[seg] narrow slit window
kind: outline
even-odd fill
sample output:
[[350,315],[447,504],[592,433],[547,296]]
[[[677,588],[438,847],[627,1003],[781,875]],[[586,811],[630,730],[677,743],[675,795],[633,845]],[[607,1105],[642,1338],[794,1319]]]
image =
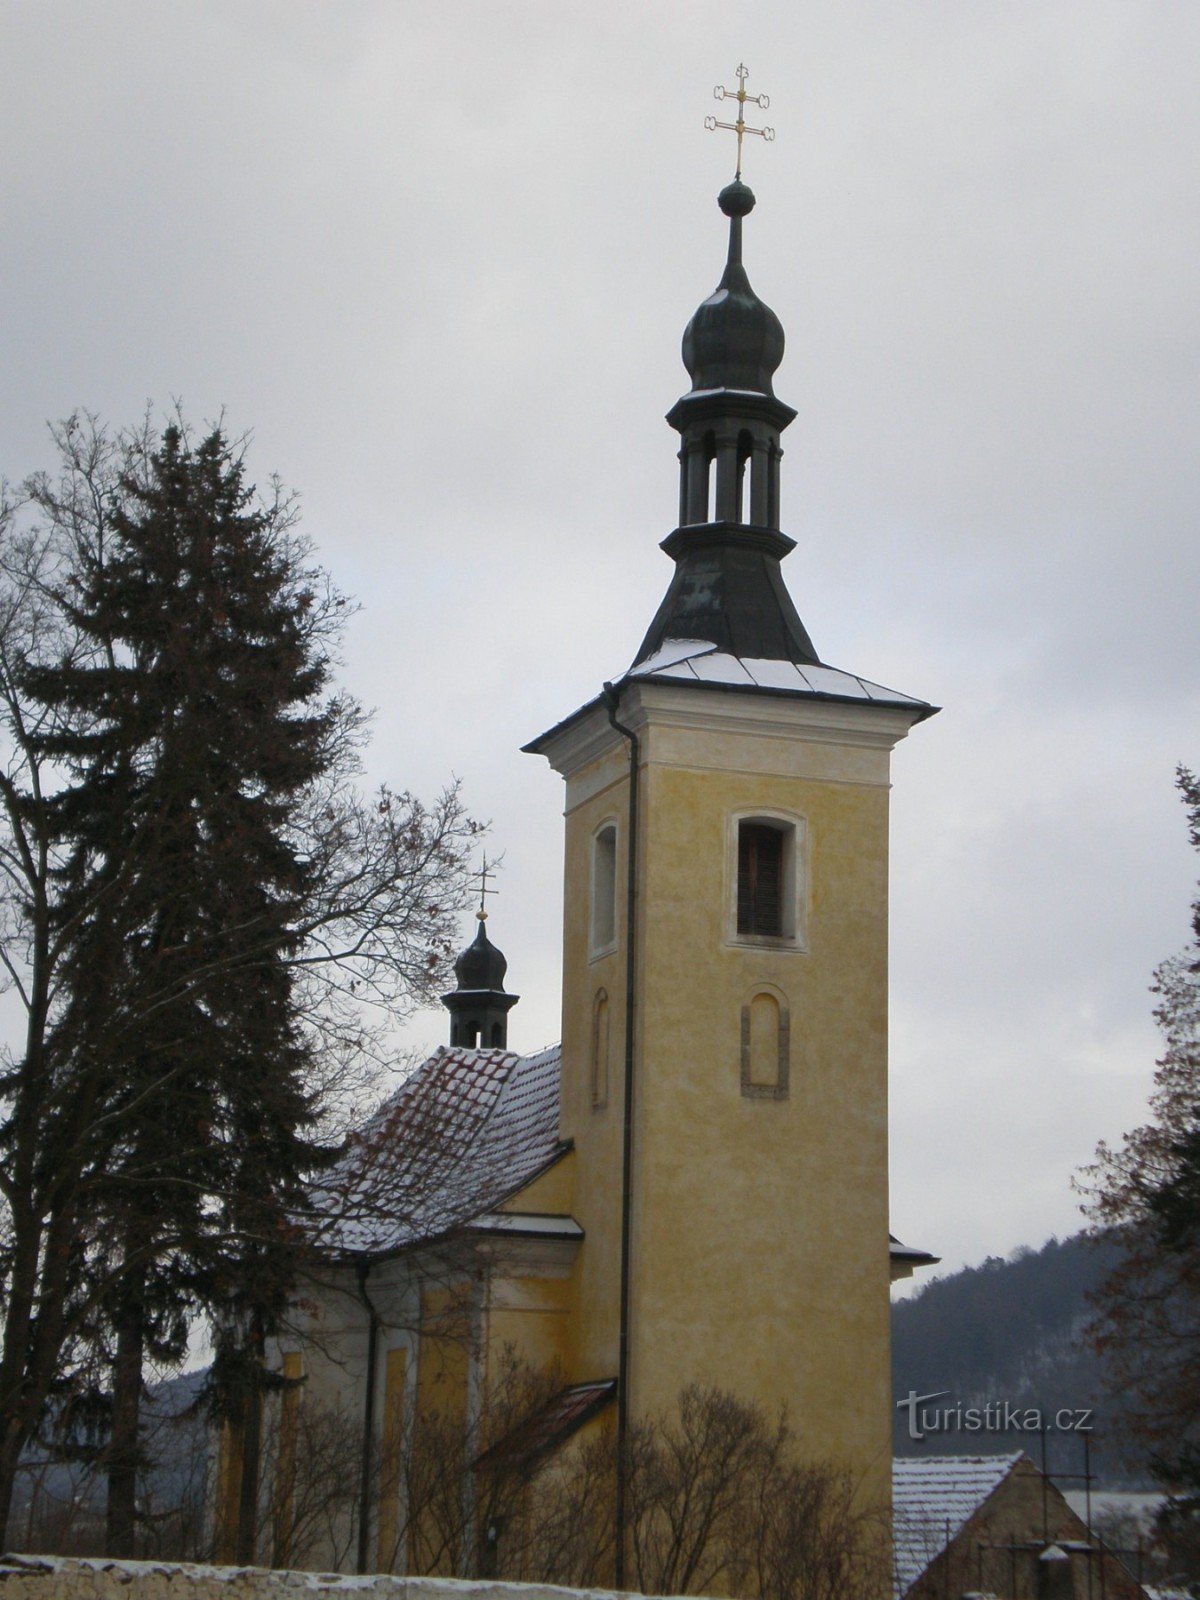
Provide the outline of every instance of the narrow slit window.
[[606,991],[602,988],[596,995],[593,1004],[592,1039],[591,1099],[593,1108],[599,1109],[607,1105],[608,1093],[609,1017],[609,1003]]
[[764,822],[744,821],[738,825],[737,933],[743,936],[782,937],[785,933],[785,907],[786,847],[789,829]]

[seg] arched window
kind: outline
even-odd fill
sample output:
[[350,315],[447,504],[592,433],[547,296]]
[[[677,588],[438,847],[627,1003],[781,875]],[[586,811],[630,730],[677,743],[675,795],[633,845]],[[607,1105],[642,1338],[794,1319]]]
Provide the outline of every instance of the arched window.
[[602,824],[593,837],[589,934],[590,956],[595,957],[609,953],[616,947],[616,858],[617,830],[614,822]]
[[751,520],[750,511],[753,439],[749,431],[744,430],[738,435],[737,456],[736,501],[737,507],[736,518],[739,523],[746,524]]
[[765,986],[752,994],[741,1010],[741,1093],[750,1098],[784,1099],[788,1096],[790,1075],[790,1025],[789,1010],[782,992]]

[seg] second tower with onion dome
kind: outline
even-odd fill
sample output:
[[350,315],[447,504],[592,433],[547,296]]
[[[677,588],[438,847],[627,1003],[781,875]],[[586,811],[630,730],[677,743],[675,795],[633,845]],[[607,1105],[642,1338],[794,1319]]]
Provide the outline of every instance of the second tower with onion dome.
[[532,744],[566,780],[562,1137],[574,1143],[574,1215],[585,1234],[573,1275],[569,1364],[574,1375],[619,1374],[622,1422],[671,1409],[685,1384],[711,1385],[756,1403],[773,1419],[783,1406],[804,1451],[852,1470],[867,1502],[886,1503],[891,1453],[888,1311],[887,1022],[888,805],[891,750],[934,706],[822,662],[785,585],[780,564],[795,546],[781,529],[781,437],[796,413],[773,393],[785,341],[779,318],[752,290],[742,258],[742,230],[755,198],[738,176],[718,197],[728,223],[728,254],[719,285],[688,322],[682,352],[692,385],[667,415],[680,437],[679,523],[662,544],[675,573],[630,668]]

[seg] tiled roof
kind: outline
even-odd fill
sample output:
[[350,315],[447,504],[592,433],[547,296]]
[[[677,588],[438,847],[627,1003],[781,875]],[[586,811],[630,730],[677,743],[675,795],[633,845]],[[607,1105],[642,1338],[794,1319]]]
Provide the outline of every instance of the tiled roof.
[[491,1211],[524,1186],[567,1149],[558,1136],[560,1050],[558,1046],[526,1058],[504,1050],[440,1048],[411,1075],[352,1140],[336,1166],[315,1180],[316,1210],[324,1219],[317,1232],[318,1247],[330,1254],[389,1254],[414,1244],[433,1240]]
[[935,709],[919,699],[884,687],[857,675],[825,665],[798,664],[788,660],[742,658],[722,651],[709,641],[700,640],[672,640],[652,656],[629,669],[628,678],[707,683],[724,687],[759,689],[806,697],[905,707],[924,717]]
[[955,1537],[1022,1458],[1022,1452],[995,1456],[956,1456],[895,1458],[893,1462],[893,1524],[895,1596],[902,1596]]

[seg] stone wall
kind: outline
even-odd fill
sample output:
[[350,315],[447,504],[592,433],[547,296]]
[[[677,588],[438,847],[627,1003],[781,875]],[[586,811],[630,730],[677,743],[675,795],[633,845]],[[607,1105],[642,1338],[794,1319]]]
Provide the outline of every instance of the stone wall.
[[0,1600],[290,1600],[306,1593],[377,1600],[577,1600],[615,1600],[611,1593],[508,1583],[395,1576],[361,1576],[183,1564],[26,1556],[0,1557]]
[[445,1578],[349,1578],[343,1573],[275,1573],[259,1566],[201,1566],[170,1562],[111,1562],[53,1555],[6,1555],[0,1558],[0,1600],[290,1600],[291,1595],[327,1594],[334,1600],[355,1594],[375,1600],[617,1600],[609,1589],[555,1589],[547,1584],[506,1584]]

